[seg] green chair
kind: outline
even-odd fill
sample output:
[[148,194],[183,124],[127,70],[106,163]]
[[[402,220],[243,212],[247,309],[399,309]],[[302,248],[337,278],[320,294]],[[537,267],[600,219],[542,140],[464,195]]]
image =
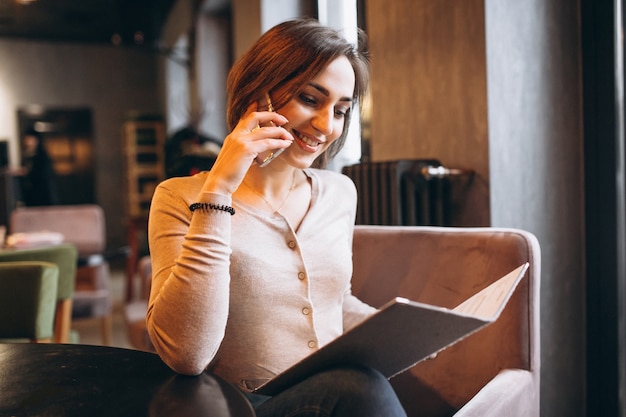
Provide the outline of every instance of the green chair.
[[54,334],[54,319],[57,300],[58,277],[59,269],[54,263],[32,261],[30,262],[6,262],[0,263],[0,338],[6,341],[15,341],[27,339],[33,342],[50,342]]
[[105,213],[101,206],[93,204],[44,206],[36,207],[20,207],[12,211],[10,217],[10,230],[11,234],[47,231],[63,234],[64,242],[75,246],[78,251],[78,267],[76,271],[75,286],[72,305],[72,316],[73,320],[98,318],[101,324],[103,345],[110,345],[112,326],[112,301],[110,287],[110,277],[109,262],[112,257],[125,254],[125,247],[111,253],[106,250],[107,241]]
[[0,251],[0,265],[5,262],[14,262],[33,261],[48,262],[57,265],[59,270],[58,275],[58,283],[57,300],[54,318],[54,342],[59,343],[70,343],[70,330],[72,318],[72,313],[73,299],[76,276],[76,268],[78,256],[77,250],[75,246],[70,244],[63,244],[52,246],[28,249],[10,250],[4,250]]

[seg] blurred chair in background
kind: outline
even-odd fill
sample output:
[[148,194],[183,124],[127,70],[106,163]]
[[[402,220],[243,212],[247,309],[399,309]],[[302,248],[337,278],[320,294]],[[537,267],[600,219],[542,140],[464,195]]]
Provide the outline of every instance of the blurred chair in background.
[[64,242],[72,244],[78,249],[78,258],[72,315],[74,319],[89,318],[99,318],[101,321],[103,345],[110,345],[112,320],[111,312],[112,306],[110,283],[109,259],[113,256],[123,253],[123,249],[111,254],[106,253],[106,228],[104,211],[100,206],[92,204],[85,205],[34,207],[21,207],[11,212],[10,227],[11,233],[18,233],[47,231],[61,233],[64,237]]
[[[155,350],[148,335],[146,325],[146,315],[147,307],[151,286],[152,270],[150,256],[144,256],[139,261],[136,275],[139,279],[140,290],[140,295],[139,299],[129,302],[124,307],[124,317],[128,340],[133,347],[140,350],[154,352]],[[137,284],[133,281],[133,285]]]
[[24,339],[34,342],[52,342],[53,334],[55,308],[57,301],[58,273],[58,267],[53,263],[30,261],[32,262],[0,262],[0,338],[6,341],[14,342]]
[[0,251],[0,267],[3,263],[14,262],[22,262],[33,261],[46,262],[54,264],[58,267],[58,285],[56,305],[54,316],[54,342],[59,343],[68,343],[71,341],[70,334],[73,300],[75,284],[77,263],[78,256],[76,247],[71,244],[62,244],[60,245],[37,248],[13,250],[6,250]]

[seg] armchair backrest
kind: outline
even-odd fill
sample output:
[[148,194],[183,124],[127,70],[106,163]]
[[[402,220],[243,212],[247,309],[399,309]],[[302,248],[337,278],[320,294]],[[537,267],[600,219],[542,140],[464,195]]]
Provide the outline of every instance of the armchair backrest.
[[58,267],[54,264],[45,262],[30,261],[28,262],[6,262],[0,263],[0,338],[7,339],[28,339],[32,341],[52,341],[53,334],[54,314],[57,296]]
[[497,321],[440,353],[433,359],[423,361],[407,372],[391,380],[406,408],[425,408],[424,401],[436,398],[431,408],[453,412],[459,409],[503,369],[524,369],[531,372],[537,392],[539,388],[540,349],[539,344],[539,297],[540,253],[538,241],[531,233],[515,229],[483,228],[453,228],[410,226],[357,226],[354,235],[353,250],[354,270],[352,286],[353,293],[362,300],[376,307],[396,296],[443,307],[452,308],[525,262],[530,262],[530,268]]
[[0,263],[9,262],[39,261],[52,263],[58,266],[59,270],[59,278],[57,298],[60,300],[71,299],[74,293],[77,258],[77,251],[73,244],[62,244],[53,246],[25,249],[0,251]]
[[104,252],[106,245],[105,215],[103,210],[100,206],[92,204],[79,205],[31,207],[21,207],[14,210],[10,217],[10,233],[17,233],[48,231],[61,233],[64,237],[64,242],[74,244],[78,250],[80,255],[100,254]]
[[20,262],[37,261],[48,262],[54,264],[58,267],[58,279],[57,300],[54,318],[55,322],[54,327],[54,341],[58,343],[69,343],[69,338],[72,308],[72,304],[75,288],[77,264],[78,255],[75,246],[71,244],[62,244],[54,246],[15,250],[8,250],[0,251],[0,264],[11,262]]

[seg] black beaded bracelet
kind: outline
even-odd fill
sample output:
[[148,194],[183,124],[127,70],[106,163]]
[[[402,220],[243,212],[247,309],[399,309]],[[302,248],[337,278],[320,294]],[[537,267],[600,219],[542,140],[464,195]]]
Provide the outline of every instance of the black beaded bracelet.
[[198,202],[190,205],[189,208],[191,212],[193,212],[199,209],[207,210],[208,209],[218,210],[230,213],[230,215],[235,215],[235,210],[233,207],[225,205],[221,205],[210,203]]

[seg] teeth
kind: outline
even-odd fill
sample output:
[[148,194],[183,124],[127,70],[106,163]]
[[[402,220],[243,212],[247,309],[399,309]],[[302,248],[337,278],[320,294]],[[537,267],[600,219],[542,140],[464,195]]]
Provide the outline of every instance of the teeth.
[[299,134],[297,135],[300,140],[309,146],[314,147],[318,146],[320,143],[317,141],[311,139],[302,135]]

